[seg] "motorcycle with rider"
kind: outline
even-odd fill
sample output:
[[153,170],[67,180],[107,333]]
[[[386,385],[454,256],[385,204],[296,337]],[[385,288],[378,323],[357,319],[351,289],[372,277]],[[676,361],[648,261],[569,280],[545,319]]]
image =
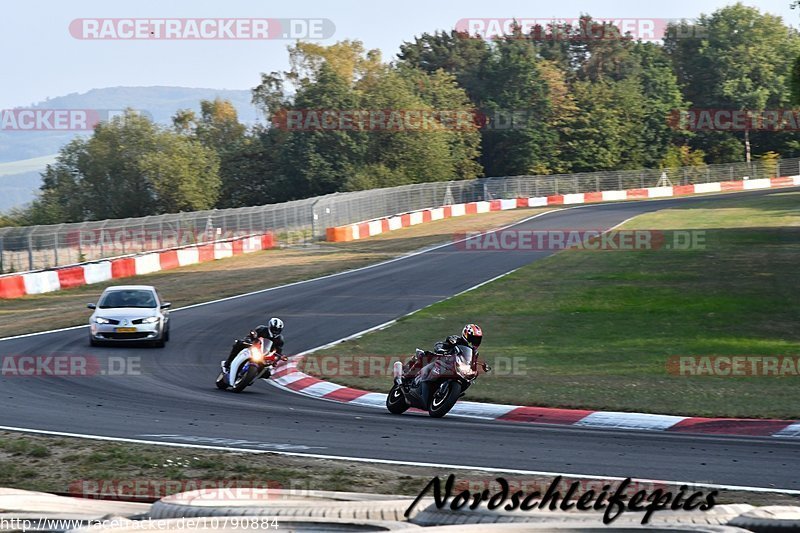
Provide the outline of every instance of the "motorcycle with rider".
[[404,366],[400,361],[394,363],[394,383],[387,396],[386,407],[392,414],[400,414],[412,407],[427,411],[431,417],[437,418],[445,416],[465,392],[475,381],[479,375],[478,367],[487,373],[491,368],[484,362],[480,362],[478,350],[481,344],[483,335],[480,327],[476,324],[466,324],[459,335],[452,335],[434,345],[434,351],[416,349],[415,354]]
[[221,389],[228,389],[236,392],[240,392],[260,379],[266,379],[270,377],[272,369],[280,362],[289,359],[283,355],[284,339],[282,333],[285,324],[281,319],[273,317],[269,321],[267,325],[260,325],[252,330],[242,339],[237,339],[233,344],[228,358],[221,362],[221,371],[216,380],[216,386]]

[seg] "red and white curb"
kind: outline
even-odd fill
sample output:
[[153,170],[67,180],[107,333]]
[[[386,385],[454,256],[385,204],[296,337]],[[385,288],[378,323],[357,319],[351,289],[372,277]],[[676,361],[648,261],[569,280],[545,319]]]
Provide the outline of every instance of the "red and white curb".
[[24,296],[51,292],[116,279],[146,274],[273,248],[274,240],[272,233],[267,233],[200,245],[166,250],[138,255],[80,264],[63,268],[12,275],[0,276],[0,299],[16,298]]
[[[663,431],[678,433],[751,436],[760,437],[800,438],[800,421],[760,419],[711,418],[620,412],[614,412],[523,406],[460,401],[453,408],[448,416],[453,416],[521,423],[568,425],[589,428]],[[297,361],[290,361],[274,372],[268,383],[284,390],[319,399],[360,406],[385,409],[386,394],[351,388],[313,377],[297,370]]]
[[432,208],[341,226],[326,228],[326,240],[332,242],[344,242],[368,238],[383,233],[428,222],[459,216],[520,208],[556,206],[662,198],[700,194],[728,192],[787,187],[800,185],[800,175],[785,177],[741,180],[690,185],[660,187],[555,195],[544,197],[516,198],[464,203]]

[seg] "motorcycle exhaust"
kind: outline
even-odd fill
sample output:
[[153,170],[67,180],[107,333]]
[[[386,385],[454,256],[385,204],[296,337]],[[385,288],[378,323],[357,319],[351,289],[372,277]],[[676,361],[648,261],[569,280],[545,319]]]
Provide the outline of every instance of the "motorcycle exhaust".
[[400,361],[396,361],[393,366],[393,376],[395,384],[400,385],[402,382],[403,369],[403,365]]

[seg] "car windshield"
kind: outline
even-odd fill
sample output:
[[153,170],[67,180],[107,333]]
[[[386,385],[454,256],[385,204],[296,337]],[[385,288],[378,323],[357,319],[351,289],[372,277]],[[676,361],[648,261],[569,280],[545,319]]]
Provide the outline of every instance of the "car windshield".
[[156,308],[156,299],[151,291],[143,290],[115,290],[107,293],[102,297],[98,307],[102,309],[117,308]]

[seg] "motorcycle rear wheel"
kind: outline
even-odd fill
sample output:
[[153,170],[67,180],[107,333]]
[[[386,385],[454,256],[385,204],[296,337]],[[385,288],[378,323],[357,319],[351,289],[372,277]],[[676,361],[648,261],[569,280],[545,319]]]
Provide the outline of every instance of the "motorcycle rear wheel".
[[406,401],[405,397],[400,389],[400,386],[395,384],[387,395],[386,406],[389,411],[393,414],[401,414],[409,409],[410,405]]
[[460,396],[462,389],[460,383],[450,380],[441,383],[434,393],[428,411],[430,416],[434,418],[440,418],[444,416],[450,411],[457,401]]

